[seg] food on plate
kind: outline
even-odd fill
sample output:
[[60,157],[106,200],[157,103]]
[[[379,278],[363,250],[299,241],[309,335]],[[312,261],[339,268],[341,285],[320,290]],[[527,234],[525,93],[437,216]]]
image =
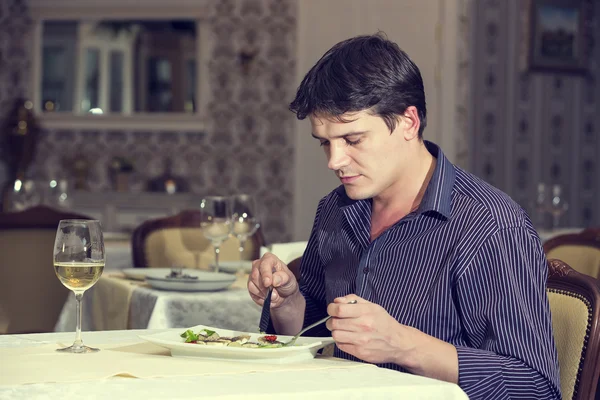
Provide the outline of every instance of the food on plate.
[[174,267],[173,269],[172,267],[170,274],[165,276],[165,278],[170,279],[184,279],[197,280],[198,278],[197,276],[193,276],[185,273],[183,273],[183,269],[180,267]]
[[215,330],[204,329],[195,334],[190,328],[180,335],[180,337],[184,338],[186,343],[211,346],[227,346],[234,347],[257,348],[279,348],[284,346],[283,342],[278,341],[276,335],[265,335],[258,337],[257,341],[255,342],[250,341],[251,335],[242,335],[231,337],[220,336]]

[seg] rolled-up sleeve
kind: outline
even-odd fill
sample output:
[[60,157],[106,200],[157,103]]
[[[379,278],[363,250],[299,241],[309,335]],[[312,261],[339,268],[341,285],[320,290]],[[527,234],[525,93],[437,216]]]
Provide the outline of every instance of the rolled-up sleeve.
[[499,230],[487,239],[457,281],[456,292],[467,346],[457,346],[459,370],[459,384],[471,399],[560,399],[558,364],[552,329],[550,309],[546,292],[547,263],[536,234],[524,226]]

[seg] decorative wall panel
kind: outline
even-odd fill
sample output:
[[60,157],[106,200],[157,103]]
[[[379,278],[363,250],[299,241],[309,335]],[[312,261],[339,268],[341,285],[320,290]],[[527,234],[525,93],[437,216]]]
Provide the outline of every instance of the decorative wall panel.
[[[141,191],[149,178],[160,175],[167,159],[173,160],[173,172],[189,180],[192,192],[202,194],[230,194],[241,192],[254,194],[258,198],[264,233],[268,241],[286,241],[291,239],[293,174],[293,114],[286,109],[294,94],[297,0],[214,0],[211,4],[210,60],[209,69],[210,94],[205,132],[146,132],[122,130],[47,130],[43,133],[35,162],[30,172],[32,178],[69,176],[64,160],[65,156],[84,155],[92,162],[89,181],[90,191],[105,191],[111,187],[108,171],[108,161],[116,156],[126,156],[132,160],[137,171],[132,190]],[[27,93],[29,77],[31,25],[25,0],[0,0],[0,112],[7,109],[14,99]],[[5,115],[0,114],[0,125],[5,119]]]
[[[600,125],[598,109],[598,46],[591,45],[590,76],[530,73],[523,73],[522,46],[527,39],[525,32],[527,2],[516,0],[497,1],[480,0],[475,2],[472,25],[475,39],[472,67],[473,87],[471,125],[471,168],[473,172],[506,192],[528,210],[538,225],[543,224],[534,209],[538,183],[545,183],[548,188],[558,183],[569,206],[567,213],[561,218],[560,226],[587,226],[600,224],[600,216],[595,201],[600,183],[596,155],[600,149],[597,130]],[[586,6],[593,16],[592,31],[595,44],[600,42],[600,7],[587,0]]]

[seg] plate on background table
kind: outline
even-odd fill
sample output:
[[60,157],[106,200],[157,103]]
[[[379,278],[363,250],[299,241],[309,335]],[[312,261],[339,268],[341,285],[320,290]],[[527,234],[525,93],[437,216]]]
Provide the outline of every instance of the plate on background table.
[[153,288],[161,290],[174,291],[196,292],[205,291],[216,291],[226,289],[236,281],[236,276],[231,274],[211,272],[192,269],[182,269],[183,277],[168,277],[172,269],[154,268],[150,268],[146,270],[145,277],[146,282]]
[[121,271],[125,276],[126,278],[134,280],[138,280],[143,281],[145,278],[145,274],[147,270],[147,268],[126,268],[121,270]]
[[[144,281],[148,273],[154,276],[164,277],[170,274],[172,269],[170,268],[127,268],[120,270],[128,279]],[[193,271],[197,271],[192,269],[183,269],[182,271],[184,274]]]
[[[246,273],[250,273],[252,268],[252,261],[248,260],[244,260],[240,261],[219,261],[219,267],[220,271],[234,274],[240,271]],[[211,263],[211,268],[214,269],[215,265]]]
[[[301,361],[314,358],[318,350],[334,342],[332,337],[299,337],[293,346],[276,348],[253,348],[222,346],[202,345],[187,343],[179,336],[187,329],[183,328],[179,330],[172,330],[151,335],[138,336],[142,339],[170,350],[172,356],[179,357],[199,357],[215,359],[275,363],[285,363]],[[220,336],[231,337],[243,335],[250,335],[250,341],[256,342],[261,334],[223,329],[201,325],[189,328],[195,333],[207,329],[217,332]],[[287,342],[292,336],[278,336],[278,341]]]

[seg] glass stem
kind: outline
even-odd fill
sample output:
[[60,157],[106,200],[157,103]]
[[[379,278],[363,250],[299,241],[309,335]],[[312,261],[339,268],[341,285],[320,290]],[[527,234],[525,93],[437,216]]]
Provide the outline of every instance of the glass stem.
[[240,261],[240,269],[243,264],[243,252],[245,247],[245,243],[246,239],[244,237],[243,239],[239,239],[239,243]]
[[219,272],[219,258],[220,248],[219,246],[215,246],[215,272]]
[[76,306],[76,337],[73,346],[77,348],[82,347],[83,343],[81,338],[82,318],[82,302],[83,292],[75,292]]

